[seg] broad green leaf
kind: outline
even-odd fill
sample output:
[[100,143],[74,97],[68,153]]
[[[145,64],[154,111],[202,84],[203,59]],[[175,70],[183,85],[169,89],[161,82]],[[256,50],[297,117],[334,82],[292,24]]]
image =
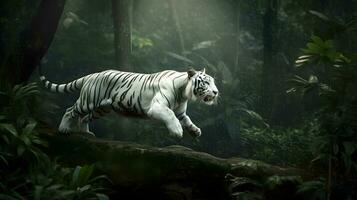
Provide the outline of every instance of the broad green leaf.
[[74,187],[78,186],[79,177],[81,168],[81,166],[77,166],[74,171],[72,177],[72,182],[71,182]]
[[37,124],[35,123],[37,122],[31,122],[29,123],[25,126],[23,130],[23,134],[28,135],[32,133]]
[[109,200],[109,197],[107,195],[99,193],[96,193],[96,195],[98,199],[99,200]]
[[312,53],[319,54],[323,53],[322,52],[322,49],[317,44],[313,43],[309,42],[311,43],[307,43],[308,50]]
[[314,43],[318,46],[322,47],[326,44],[324,42],[320,37],[316,36],[312,36],[311,38]]
[[88,183],[89,179],[92,175],[94,169],[94,165],[86,165],[82,167],[80,171],[80,175],[79,177],[80,181],[80,185],[84,185],[84,184]]
[[31,145],[31,141],[27,135],[21,135],[21,137],[20,137],[23,142],[28,146]]
[[2,123],[4,124],[0,124],[0,128],[7,130],[8,132],[15,136],[18,136],[18,133],[15,127],[11,124]]

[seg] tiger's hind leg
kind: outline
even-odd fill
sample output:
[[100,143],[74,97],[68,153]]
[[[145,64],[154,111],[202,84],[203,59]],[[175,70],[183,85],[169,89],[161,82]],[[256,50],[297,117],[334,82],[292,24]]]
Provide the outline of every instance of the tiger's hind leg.
[[111,112],[112,108],[112,100],[110,99],[105,99],[104,101],[103,99],[98,107],[93,109],[93,111],[92,111],[86,115],[80,118],[79,119],[79,125],[78,123],[79,128],[79,132],[85,132],[90,134],[94,136],[95,134],[89,130],[89,122],[95,119],[97,119]]
[[91,135],[95,136],[95,134],[89,130],[89,123],[91,120],[91,114],[87,114],[87,115],[81,118],[79,118],[78,123],[79,132],[82,132],[87,133]]
[[79,116],[75,113],[74,108],[75,110],[75,106],[71,106],[73,107],[68,108],[62,118],[61,122],[59,126],[59,132],[64,133],[76,132],[77,131],[78,123]]

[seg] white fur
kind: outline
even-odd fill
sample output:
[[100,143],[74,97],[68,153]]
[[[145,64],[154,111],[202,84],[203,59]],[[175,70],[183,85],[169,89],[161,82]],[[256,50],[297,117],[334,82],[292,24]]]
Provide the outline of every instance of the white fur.
[[[191,77],[185,72],[165,71],[157,76],[163,75],[161,78],[157,78],[155,82],[147,86],[142,90],[143,81],[134,80],[127,93],[124,100],[120,100],[120,97],[127,88],[118,87],[114,89],[109,98],[100,99],[100,104],[96,107],[92,101],[85,109],[89,109],[87,116],[81,117],[72,110],[78,109],[78,105],[81,105],[82,95],[89,95],[87,98],[92,98],[88,89],[91,85],[96,84],[96,77],[102,75],[103,77],[107,76],[108,80],[117,73],[126,73],[112,70],[109,70],[92,75],[87,75],[83,81],[80,96],[75,105],[66,110],[59,127],[59,131],[66,133],[79,131],[91,133],[88,127],[88,123],[96,114],[95,112],[98,108],[109,111],[113,109],[120,114],[120,109],[115,109],[119,104],[126,105],[128,101],[128,97],[140,94],[141,99],[142,113],[140,115],[161,121],[165,124],[170,134],[177,137],[183,137],[183,129],[187,130],[190,134],[196,137],[201,136],[201,129],[194,124],[186,113],[187,105],[189,100],[197,101],[198,100],[210,105],[214,103],[218,94],[217,86],[216,88],[213,78],[210,77],[210,83],[206,91],[203,95],[199,96],[194,95],[194,82],[196,77],[202,74],[206,76],[204,72],[198,73]],[[97,95],[106,96],[102,94],[109,85],[103,84],[101,89],[97,91]],[[208,95],[211,101],[203,101]],[[135,97],[132,104],[138,103]],[[216,90],[216,94],[212,93]],[[144,78],[139,80],[146,80]],[[129,110],[133,108],[128,107]],[[115,96],[117,98],[111,98]]]

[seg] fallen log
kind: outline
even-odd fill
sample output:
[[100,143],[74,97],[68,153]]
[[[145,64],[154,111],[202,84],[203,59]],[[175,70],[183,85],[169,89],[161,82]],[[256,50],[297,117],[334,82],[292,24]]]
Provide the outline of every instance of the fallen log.
[[284,168],[264,163],[260,161],[240,158],[231,158],[227,159],[219,158],[203,152],[198,152],[182,146],[174,145],[161,148],[148,146],[129,142],[112,141],[94,138],[82,135],[73,134],[66,136],[57,134],[46,136],[49,143],[49,148],[50,154],[61,157],[61,161],[71,165],[88,164],[95,163],[98,169],[110,178],[116,186],[123,188],[140,188],[163,187],[174,187],[176,191],[178,186],[171,186],[178,184],[185,185],[189,188],[194,187],[217,194],[216,198],[228,197],[230,195],[228,178],[237,177],[242,177],[250,180],[259,181],[263,181],[267,178],[274,175],[283,176],[294,176],[307,177],[308,175],[302,170],[291,168]]

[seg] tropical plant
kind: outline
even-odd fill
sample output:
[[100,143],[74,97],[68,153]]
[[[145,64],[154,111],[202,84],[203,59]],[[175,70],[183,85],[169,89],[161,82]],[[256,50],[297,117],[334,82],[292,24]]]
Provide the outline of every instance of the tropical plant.
[[317,178],[319,179],[304,182],[298,187],[297,194],[301,195],[305,198],[303,199],[309,199],[313,200],[318,199],[326,199],[325,192],[326,179],[322,178]]
[[0,145],[0,157],[4,164],[9,164],[8,161],[11,160],[16,162],[21,160],[34,159],[39,162],[45,156],[39,148],[46,146],[46,142],[40,138],[36,129],[37,122],[31,117],[31,102],[39,93],[39,92],[35,84],[29,84],[27,85],[16,85],[12,90],[5,92],[1,92],[2,97],[0,113],[0,129],[1,135],[0,140],[2,140],[2,145]]
[[307,128],[280,128],[276,127],[272,128],[256,127],[244,128],[241,132],[241,137],[242,143],[244,147],[246,156],[256,159],[264,161],[270,163],[277,164],[285,166],[303,166],[307,162],[313,158],[309,147],[315,136],[313,132],[309,132]]
[[105,200],[109,198],[103,192],[107,191],[103,186],[105,185],[103,180],[108,180],[105,175],[94,176],[94,165],[84,166],[78,166],[74,169],[61,167],[56,161],[52,161],[44,151],[47,144],[45,140],[41,138],[37,128],[37,123],[32,114],[33,105],[39,92],[35,84],[29,84],[27,85],[17,85],[12,90],[0,93],[2,95],[0,111],[0,154],[0,199],[56,199],[63,200],[71,199],[75,200],[80,199],[92,199]]
[[346,176],[352,171],[357,170],[357,163],[353,156],[357,149],[357,136],[354,134],[357,130],[357,97],[355,93],[357,86],[357,73],[356,62],[353,58],[349,58],[343,53],[335,48],[333,40],[324,40],[317,36],[313,36],[312,39],[303,50],[304,55],[300,56],[295,63],[298,68],[306,68],[313,73],[308,80],[296,75],[292,80],[295,86],[287,91],[290,92],[299,91],[305,94],[313,92],[317,93],[320,99],[321,105],[316,115],[318,123],[317,131],[318,137],[315,144],[315,150],[316,158],[312,161],[315,163],[321,162],[328,166],[328,172],[326,184],[328,189],[326,190],[327,199],[330,199],[333,176]]

